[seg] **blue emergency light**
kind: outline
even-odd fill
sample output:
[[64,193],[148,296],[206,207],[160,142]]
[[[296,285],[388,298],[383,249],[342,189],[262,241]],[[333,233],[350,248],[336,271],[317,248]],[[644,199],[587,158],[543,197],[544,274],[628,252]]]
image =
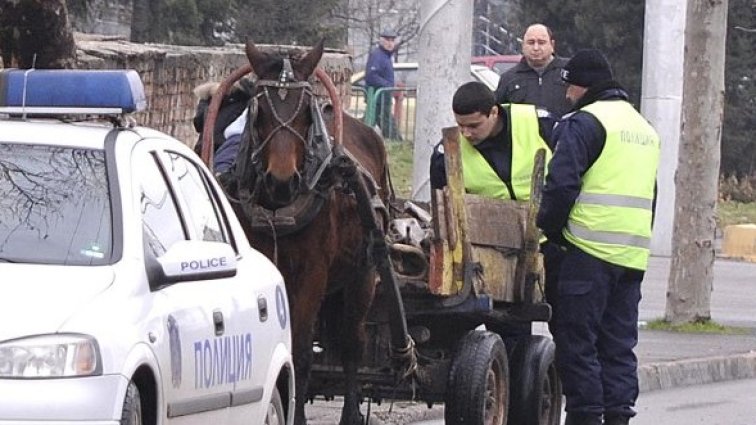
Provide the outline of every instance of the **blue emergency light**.
[[142,82],[137,72],[133,70],[34,70],[7,69],[0,71],[0,113],[19,114],[121,114],[144,110],[146,106],[146,99]]

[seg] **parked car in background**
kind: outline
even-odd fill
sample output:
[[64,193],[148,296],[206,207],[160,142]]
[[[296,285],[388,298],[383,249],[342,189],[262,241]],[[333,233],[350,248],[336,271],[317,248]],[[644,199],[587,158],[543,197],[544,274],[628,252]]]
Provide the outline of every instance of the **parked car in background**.
[[250,245],[223,192],[206,167],[190,148],[166,134],[136,125],[130,113],[145,109],[143,86],[136,71],[53,70],[0,70],[0,311],[0,423],[155,425],[169,423],[249,424],[292,424],[293,416],[294,373],[291,350],[291,330],[285,286],[280,273],[270,261]]
[[493,70],[500,75],[507,70],[513,67],[518,63],[519,63],[522,57],[521,55],[490,55],[486,56],[474,56],[471,61],[473,64],[477,64],[485,66]]

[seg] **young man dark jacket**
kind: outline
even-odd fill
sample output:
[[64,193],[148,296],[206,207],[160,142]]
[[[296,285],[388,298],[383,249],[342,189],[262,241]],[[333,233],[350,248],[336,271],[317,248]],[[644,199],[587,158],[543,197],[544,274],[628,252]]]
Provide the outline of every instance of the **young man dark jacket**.
[[562,80],[560,74],[568,59],[554,56],[553,60],[547,65],[541,75],[527,63],[524,56],[519,63],[502,74],[495,92],[496,103],[521,103],[532,104],[547,109],[558,118],[569,111],[571,106],[565,96],[566,90],[566,85]]
[[[499,115],[504,121],[503,129],[498,133],[482,141],[474,146],[481,154],[504,182],[510,187],[512,163],[512,130],[510,124],[508,109],[502,105],[498,105],[500,111]],[[447,183],[446,179],[443,144],[439,142],[433,150],[430,167],[430,177],[431,187],[435,189],[444,187]],[[552,129],[556,120],[548,111],[536,108],[538,114],[539,130],[541,137],[553,151],[552,136]]]

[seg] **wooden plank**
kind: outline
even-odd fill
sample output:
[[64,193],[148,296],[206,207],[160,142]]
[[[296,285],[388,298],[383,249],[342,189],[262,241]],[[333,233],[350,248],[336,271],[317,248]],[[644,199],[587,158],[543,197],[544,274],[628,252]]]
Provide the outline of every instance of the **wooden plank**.
[[462,173],[461,153],[459,143],[459,132],[457,127],[449,127],[442,130],[446,173],[447,177],[446,198],[446,213],[452,219],[447,230],[449,235],[454,235],[454,245],[450,239],[449,245],[452,252],[452,258],[453,280],[450,287],[443,288],[443,294],[454,294],[461,291],[465,283],[464,275],[465,269],[465,264],[470,262],[472,253],[467,236],[468,223],[466,211],[464,207],[464,196],[465,192]]
[[473,246],[474,255],[483,268],[482,281],[482,287],[476,288],[478,293],[485,293],[491,296],[493,300],[498,301],[514,302],[517,298],[515,282],[515,276],[518,259],[517,255],[507,255],[494,248],[482,246]]
[[542,190],[544,182],[545,164],[545,149],[540,149],[536,152],[531,185],[531,193],[528,205],[528,212],[525,226],[524,245],[520,253],[520,265],[517,271],[517,275],[515,279],[518,286],[519,297],[518,301],[529,303],[533,303],[534,286],[540,278],[539,265],[539,240],[541,236],[541,232],[536,225],[536,219],[542,196]]
[[525,226],[528,211],[527,204],[509,200],[498,200],[471,194],[465,194],[465,205],[469,219],[469,228],[468,237],[471,244],[510,249],[522,249],[524,242]]
[[428,288],[431,294],[444,295],[444,288],[450,288],[452,285],[452,254],[449,246],[447,229],[448,215],[446,209],[446,204],[444,191],[438,189],[433,191],[431,198],[431,210],[433,217],[433,236],[431,240],[429,263],[429,275]]

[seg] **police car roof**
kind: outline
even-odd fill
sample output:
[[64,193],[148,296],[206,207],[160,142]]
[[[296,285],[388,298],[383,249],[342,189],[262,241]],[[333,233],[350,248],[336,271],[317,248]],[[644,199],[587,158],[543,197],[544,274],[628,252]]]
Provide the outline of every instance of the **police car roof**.
[[13,119],[9,120],[0,120],[0,143],[39,144],[66,147],[73,147],[93,149],[104,149],[105,139],[108,133],[113,131],[113,125],[107,122],[78,122],[74,123],[47,119],[32,119],[20,120]]
[[146,99],[142,82],[135,70],[29,70],[9,69],[0,71],[0,113],[9,114],[18,114],[26,116],[43,115],[47,116],[80,114],[97,115],[117,115],[146,110]]

